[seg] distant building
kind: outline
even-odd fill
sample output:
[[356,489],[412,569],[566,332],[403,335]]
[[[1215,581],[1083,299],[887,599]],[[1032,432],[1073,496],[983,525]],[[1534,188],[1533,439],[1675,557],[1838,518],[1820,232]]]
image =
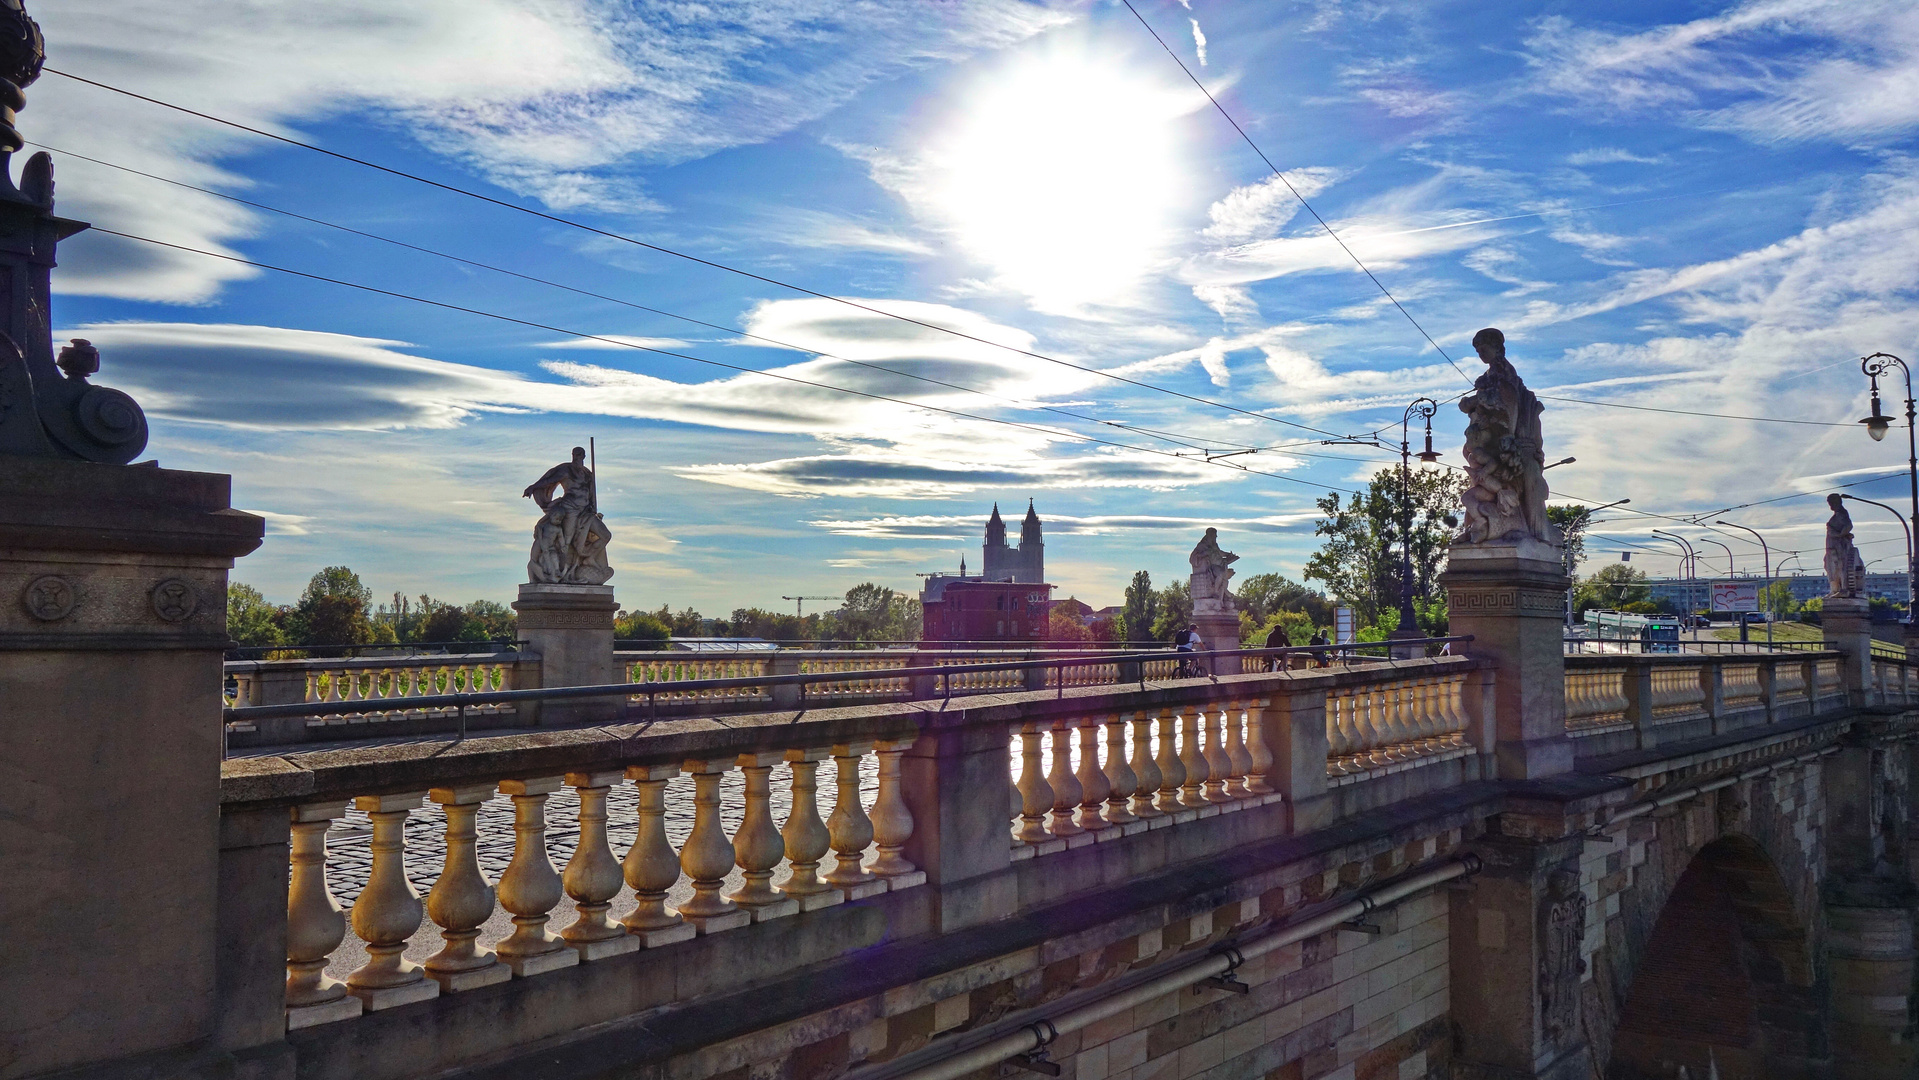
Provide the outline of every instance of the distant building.
[[1065,612],[1083,624],[1091,622],[1093,615],[1093,610],[1090,606],[1072,597],[1063,600],[1053,601],[1051,612]]
[[[1650,599],[1655,603],[1666,602],[1676,611],[1691,612],[1706,610],[1710,602],[1713,581],[1732,580],[1723,578],[1649,579]],[[1909,598],[1906,573],[1874,573],[1866,575],[1865,586],[1867,597],[1875,599],[1884,599],[1903,605]],[[1824,574],[1795,574],[1787,576],[1777,576],[1772,580],[1790,585],[1793,600],[1800,603],[1827,595],[1830,585]]]
[[958,575],[934,574],[927,577],[922,593],[922,639],[929,641],[1032,641],[1045,639],[1051,606],[1051,586],[1045,583],[1041,521],[1030,500],[1017,549],[1007,544],[1006,527],[996,503],[985,527],[981,574],[969,575],[963,558]]

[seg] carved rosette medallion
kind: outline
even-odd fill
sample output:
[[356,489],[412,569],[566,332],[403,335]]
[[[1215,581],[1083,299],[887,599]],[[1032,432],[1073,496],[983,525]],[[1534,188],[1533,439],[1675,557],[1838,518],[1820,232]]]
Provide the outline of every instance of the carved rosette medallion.
[[50,622],[62,619],[71,613],[77,605],[79,597],[77,590],[71,582],[59,576],[47,575],[37,578],[28,584],[22,595],[22,603],[28,613],[37,619]]
[[181,622],[193,615],[199,607],[200,599],[198,593],[190,583],[178,578],[169,578],[156,585],[151,592],[151,606],[157,616],[167,622]]

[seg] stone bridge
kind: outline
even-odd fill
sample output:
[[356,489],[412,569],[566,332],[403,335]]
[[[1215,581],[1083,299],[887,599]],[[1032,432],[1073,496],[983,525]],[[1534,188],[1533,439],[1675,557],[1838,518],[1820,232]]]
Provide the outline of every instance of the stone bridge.
[[[660,1080],[952,1080],[1038,1073],[1068,1080],[1292,1080],[1442,1077],[1912,1077],[1915,1073],[1910,759],[1919,670],[1872,656],[1865,625],[1829,617],[1826,649],[1722,655],[1563,656],[1558,567],[1495,550],[1456,554],[1447,581],[1463,655],[892,701],[653,718],[624,708],[590,722],[220,759],[225,569],[258,541],[258,521],[228,510],[225,478],[130,468],[94,499],[95,466],[48,462],[20,472],[19,496],[0,496],[0,589],[62,575],[81,602],[56,620],[11,603],[0,614],[0,918],[0,1078],[656,1078]],[[211,603],[158,616],[149,594],[179,581]]]

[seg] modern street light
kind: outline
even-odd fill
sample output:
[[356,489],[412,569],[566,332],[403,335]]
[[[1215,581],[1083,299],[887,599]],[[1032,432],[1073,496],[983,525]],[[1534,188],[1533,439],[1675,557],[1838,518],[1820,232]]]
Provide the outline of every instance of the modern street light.
[[[1915,405],[1911,371],[1905,361],[1891,354],[1880,352],[1861,358],[1861,371],[1869,377],[1871,389],[1871,414],[1860,421],[1873,441],[1883,441],[1893,419],[1883,413],[1879,392],[1878,378],[1896,364],[1904,376],[1907,388],[1906,409],[1909,449],[1909,476],[1912,520],[1919,521],[1919,435],[1915,435],[1914,424],[1919,411]],[[1909,541],[1907,566],[1909,586],[1908,626],[1913,626],[1915,615],[1910,597],[1915,577],[1919,577],[1919,561],[1915,561],[1915,553]]]
[[[1766,588],[1769,592],[1772,583],[1769,547],[1761,534],[1749,527],[1717,519],[1714,524],[1727,527],[1740,529],[1753,535],[1760,541],[1764,561]],[[1773,645],[1773,619],[1768,611],[1766,622],[1768,648]]]
[[[1565,627],[1569,629],[1573,624],[1574,590],[1572,579],[1574,571],[1572,544],[1566,541],[1562,546],[1562,560],[1568,580],[1566,592]],[[1582,508],[1582,513],[1574,524],[1583,531],[1584,527],[1591,523],[1593,516],[1602,511],[1630,503],[1631,498],[1626,498],[1590,508]]]
[[1542,467],[1542,471],[1558,466],[1575,463],[1577,459],[1571,455],[1558,461],[1552,462],[1547,464]]
[[[1906,564],[1909,570],[1914,566],[1913,543],[1912,531],[1907,519],[1896,510],[1887,504],[1845,493],[1840,493],[1840,497],[1844,500],[1856,501],[1879,507],[1886,510],[1899,520],[1906,535]],[[1908,623],[1912,622],[1914,615],[1915,597],[1913,576],[1908,573]]]
[[1734,566],[1733,556],[1728,546],[1718,541],[1705,537],[1699,537],[1701,543],[1710,543],[1716,546],[1719,546],[1726,552],[1728,560],[1728,577],[1733,577],[1736,573]]

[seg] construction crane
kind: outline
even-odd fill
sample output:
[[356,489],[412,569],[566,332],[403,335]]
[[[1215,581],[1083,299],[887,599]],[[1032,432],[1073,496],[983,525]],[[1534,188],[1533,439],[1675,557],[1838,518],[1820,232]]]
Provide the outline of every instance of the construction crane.
[[843,600],[841,596],[806,596],[782,596],[781,599],[794,601],[796,605],[796,616],[803,618],[803,603],[807,600]]

